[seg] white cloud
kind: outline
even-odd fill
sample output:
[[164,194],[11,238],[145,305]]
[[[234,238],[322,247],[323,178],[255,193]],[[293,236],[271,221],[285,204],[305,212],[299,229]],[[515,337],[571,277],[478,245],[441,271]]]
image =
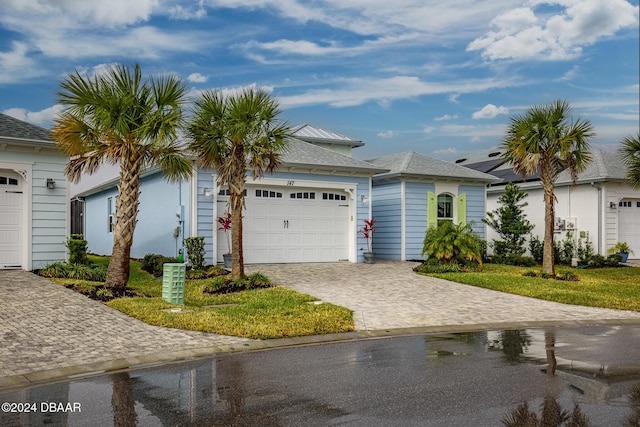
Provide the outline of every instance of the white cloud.
[[424,95],[452,93],[471,93],[483,91],[493,88],[497,88],[515,86],[516,82],[505,79],[483,79],[475,80],[469,79],[444,83],[436,82],[426,82],[415,76],[396,76],[388,78],[377,79],[371,78],[355,78],[343,79],[335,82],[334,87],[329,89],[314,89],[300,95],[280,96],[281,104],[285,107],[294,107],[318,104],[327,104],[336,107],[358,106],[370,101],[375,101],[384,105],[391,101],[399,99],[413,98]]
[[64,17],[76,21],[83,21],[94,25],[108,27],[134,24],[140,21],[146,21],[154,10],[160,6],[160,0],[111,0],[107,1],[101,0],[60,0],[56,1],[40,0],[4,0],[3,14],[7,15],[18,14],[26,14],[32,18],[36,16],[48,20],[56,20]]
[[379,137],[385,139],[389,139],[394,137],[395,135],[395,133],[391,130],[388,131],[380,132],[376,135]]
[[563,76],[556,80],[559,81],[569,81],[574,79],[578,74],[580,70],[580,66],[576,65],[574,65],[571,69],[566,72]]
[[0,84],[14,82],[37,75],[42,73],[34,64],[33,60],[28,57],[28,47],[25,43],[19,42],[13,42],[11,45],[11,50],[4,52],[0,52]]
[[[566,60],[582,54],[582,47],[593,43],[602,38],[612,36],[621,29],[638,27],[638,8],[625,0],[529,0],[529,6],[510,10],[498,16],[491,21],[494,30],[472,41],[467,47],[468,51],[481,51],[484,57],[492,60],[509,58],[516,59]],[[561,12],[549,16],[544,13],[549,7],[562,8]],[[543,12],[536,15],[535,10],[538,5]]]
[[446,121],[458,118],[458,114],[452,115],[445,114],[445,115],[438,117],[433,120],[438,121]]
[[207,82],[208,78],[208,77],[203,75],[199,73],[191,73],[187,78],[188,81],[194,83],[203,83]]
[[473,119],[490,119],[495,117],[500,114],[509,114],[509,109],[502,106],[498,107],[492,104],[487,104],[480,110],[473,113],[472,116]]
[[12,117],[34,124],[48,128],[52,124],[53,120],[58,114],[64,110],[64,106],[57,104],[53,106],[40,111],[32,112],[22,108],[10,108],[3,111],[3,113]]
[[174,19],[184,20],[199,19],[204,18],[207,14],[206,10],[204,7],[204,0],[199,0],[197,6],[188,6],[184,7],[178,4],[170,8],[168,12],[169,16]]

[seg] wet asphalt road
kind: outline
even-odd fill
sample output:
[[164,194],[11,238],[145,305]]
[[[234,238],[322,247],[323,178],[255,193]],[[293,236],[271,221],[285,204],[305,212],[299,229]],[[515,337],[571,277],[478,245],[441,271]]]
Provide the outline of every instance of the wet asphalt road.
[[640,420],[640,401],[629,396],[635,386],[640,391],[640,326],[601,326],[580,328],[557,328],[426,335],[364,340],[225,355],[191,362],[117,373],[87,379],[31,388],[0,396],[0,402],[8,402],[16,411],[0,412],[0,426],[50,425],[91,426],[129,425],[164,426],[318,426],[335,425],[358,426],[500,426],[502,419],[524,402],[539,416],[546,397],[548,406],[555,402],[568,411],[573,411],[576,404],[595,426],[620,426],[629,421]]

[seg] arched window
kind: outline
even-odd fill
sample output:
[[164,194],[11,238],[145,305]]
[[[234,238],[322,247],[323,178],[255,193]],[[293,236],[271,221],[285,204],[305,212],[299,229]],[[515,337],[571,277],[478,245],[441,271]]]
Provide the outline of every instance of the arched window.
[[437,213],[438,225],[444,221],[453,221],[453,196],[446,193],[442,193],[437,196]]

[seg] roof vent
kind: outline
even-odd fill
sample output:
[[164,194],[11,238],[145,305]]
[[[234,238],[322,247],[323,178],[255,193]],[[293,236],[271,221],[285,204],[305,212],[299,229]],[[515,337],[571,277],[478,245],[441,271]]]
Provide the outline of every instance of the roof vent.
[[461,163],[467,160],[466,158],[463,158],[455,160],[455,162],[456,164]]
[[495,157],[501,154],[499,151],[497,152],[493,152],[488,154],[488,157]]

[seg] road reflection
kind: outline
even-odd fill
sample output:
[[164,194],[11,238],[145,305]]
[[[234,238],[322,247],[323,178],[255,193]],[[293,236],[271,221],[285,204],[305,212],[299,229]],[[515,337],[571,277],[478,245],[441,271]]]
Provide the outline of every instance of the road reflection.
[[640,326],[603,326],[588,328],[559,328],[489,331],[458,334],[442,334],[366,340],[218,356],[213,358],[27,389],[0,396],[2,402],[79,402],[82,406],[82,412],[1,413],[1,426],[50,425],[72,426],[199,425],[246,426],[330,425],[335,424],[364,425],[454,426],[479,425],[535,426],[574,425],[638,426],[640,422]]

